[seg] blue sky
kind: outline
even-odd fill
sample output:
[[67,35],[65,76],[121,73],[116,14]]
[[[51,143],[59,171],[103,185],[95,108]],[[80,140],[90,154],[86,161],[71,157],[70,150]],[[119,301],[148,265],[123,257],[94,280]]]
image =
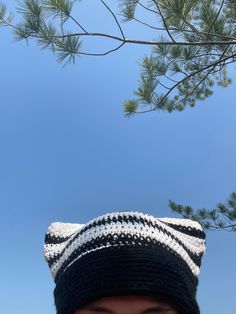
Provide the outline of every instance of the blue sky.
[[[236,130],[235,83],[227,89],[216,88],[213,96],[201,103],[194,109],[188,109],[181,113],[155,113],[137,116],[131,119],[124,118],[122,111],[122,102],[132,97],[139,75],[137,60],[148,51],[145,47],[129,46],[105,58],[94,58],[84,57],[77,60],[76,64],[65,67],[58,65],[50,52],[42,51],[34,44],[14,43],[10,34],[5,28],[0,28],[1,53],[0,66],[1,70],[0,129],[0,163],[1,257],[0,306],[3,314],[51,314],[55,313],[52,295],[54,285],[43,256],[44,233],[51,221],[59,221],[83,223],[96,216],[110,211],[123,210],[141,210],[160,217],[173,215],[168,207],[168,199],[197,208],[202,207],[210,208],[227,198],[230,192],[235,191],[236,170],[235,166],[236,154],[235,138]],[[203,313],[232,314],[236,311],[235,293],[236,289],[235,272],[236,253],[235,249],[236,239],[235,234],[224,232],[208,232],[207,237],[207,252],[204,258],[197,297]],[[83,15],[84,21],[91,21],[91,15]],[[235,67],[231,72],[235,82]]]

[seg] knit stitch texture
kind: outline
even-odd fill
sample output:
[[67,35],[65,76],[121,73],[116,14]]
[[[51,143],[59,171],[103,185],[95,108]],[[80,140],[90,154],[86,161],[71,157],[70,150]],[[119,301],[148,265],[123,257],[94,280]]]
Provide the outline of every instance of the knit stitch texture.
[[205,235],[199,223],[186,219],[164,218],[157,218],[141,212],[128,212],[116,212],[103,215],[84,224],[61,223],[57,222],[50,225],[46,234],[44,248],[45,256],[56,284],[54,296],[57,314],[73,314],[76,309],[96,299],[107,296],[136,295],[150,295],[168,298],[180,309],[180,314],[200,314],[196,298],[196,293],[202,257],[205,251]]

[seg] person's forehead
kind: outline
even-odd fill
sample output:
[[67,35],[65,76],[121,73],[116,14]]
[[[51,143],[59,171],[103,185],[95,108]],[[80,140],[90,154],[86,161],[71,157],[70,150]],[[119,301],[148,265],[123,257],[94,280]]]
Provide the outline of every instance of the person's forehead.
[[136,301],[150,303],[164,303],[168,302],[166,299],[160,296],[142,295],[129,295],[125,296],[113,296],[100,298],[90,303],[94,304],[98,304],[116,302],[132,302]]
[[122,313],[129,313],[150,314],[154,314],[154,313],[158,314],[163,313],[174,314],[178,313],[177,309],[167,302],[161,301],[157,297],[137,295],[130,295],[128,296],[122,296],[106,297],[98,299],[89,303],[85,306],[76,312],[74,314],[89,313],[111,314]]
[[84,306],[83,308],[88,309],[115,309],[122,308],[122,306],[125,310],[127,307],[133,309],[137,311],[141,311],[148,308],[153,308],[158,307],[165,309],[169,308],[171,309],[175,309],[175,306],[169,301],[160,297],[153,296],[137,295],[129,295],[127,296],[118,296],[104,297],[93,301]]

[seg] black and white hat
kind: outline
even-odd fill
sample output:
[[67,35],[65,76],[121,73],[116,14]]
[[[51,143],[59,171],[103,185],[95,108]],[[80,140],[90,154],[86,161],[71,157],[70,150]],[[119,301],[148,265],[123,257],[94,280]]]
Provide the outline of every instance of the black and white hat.
[[141,212],[129,212],[120,212],[108,213],[90,221],[86,224],[76,224],[55,222],[50,225],[46,234],[44,248],[45,256],[56,284],[54,296],[57,314],[73,314],[75,310],[88,303],[102,297],[132,295],[149,295],[167,298],[177,306],[181,314],[200,314],[196,298],[196,293],[202,255],[205,250],[205,235],[199,223],[186,219],[164,218],[157,218]]

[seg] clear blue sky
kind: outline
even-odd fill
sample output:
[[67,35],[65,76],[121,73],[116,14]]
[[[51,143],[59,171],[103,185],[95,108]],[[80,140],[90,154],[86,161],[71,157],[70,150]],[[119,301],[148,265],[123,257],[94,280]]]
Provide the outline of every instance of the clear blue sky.
[[[96,216],[109,211],[124,210],[141,210],[160,217],[173,215],[168,208],[168,199],[195,207],[211,208],[228,197],[229,193],[236,190],[236,147],[235,143],[236,125],[235,83],[228,89],[217,88],[213,96],[192,109],[173,114],[155,113],[137,116],[131,119],[124,118],[121,105],[124,99],[131,98],[139,76],[137,61],[147,50],[143,47],[127,47],[105,58],[94,58],[84,57],[77,60],[76,64],[65,67],[58,65],[50,52],[42,51],[34,44],[14,43],[7,29],[0,28],[1,57],[0,62],[1,75],[0,124],[0,188],[1,234],[0,239],[1,255],[0,306],[2,314],[55,314],[52,293],[54,285],[43,256],[44,233],[51,221],[61,221],[83,223]],[[236,234],[224,232],[208,232],[207,237],[207,252],[204,258],[197,297],[203,314],[236,314],[235,290]],[[90,15],[84,13],[83,18],[88,24],[95,18],[101,22],[96,14]],[[235,69],[232,75],[235,81]]]

